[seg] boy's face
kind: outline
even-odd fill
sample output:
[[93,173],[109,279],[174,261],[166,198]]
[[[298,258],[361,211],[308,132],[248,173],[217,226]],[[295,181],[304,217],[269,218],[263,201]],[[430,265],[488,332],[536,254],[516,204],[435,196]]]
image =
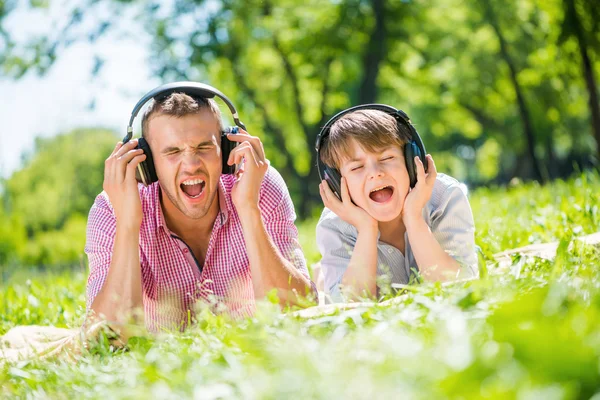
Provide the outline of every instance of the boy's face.
[[340,171],[342,175],[346,178],[350,195],[355,204],[363,209],[378,221],[385,222],[393,220],[400,216],[409,188],[409,179],[402,150],[399,146],[391,146],[374,153],[366,151],[356,140],[352,139],[350,156],[342,161]]

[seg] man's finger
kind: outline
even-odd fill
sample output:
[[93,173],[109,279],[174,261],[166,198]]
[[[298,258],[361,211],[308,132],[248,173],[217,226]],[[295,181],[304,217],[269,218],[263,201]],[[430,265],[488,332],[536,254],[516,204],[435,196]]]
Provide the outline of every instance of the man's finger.
[[109,157],[109,158],[115,154],[116,154],[116,152],[120,149],[123,144],[120,140],[119,142],[117,142],[115,147],[111,153]]
[[[231,155],[230,159],[229,165],[240,164],[244,159],[244,163],[249,164],[247,168],[252,168],[252,166],[258,166],[258,162],[252,146],[248,145],[244,146],[243,145],[235,148]],[[231,157],[233,157],[233,160],[231,160]]]
[[114,158],[118,158],[117,159],[121,157],[129,151],[135,148],[136,147],[138,142],[136,138],[124,144],[118,149],[114,155]]
[[142,153],[138,153],[140,154],[135,155],[127,165],[126,168],[125,176],[125,180],[129,180],[134,179],[135,181],[135,175],[136,169],[139,164],[140,163],[146,159],[146,155]]
[[250,143],[254,150],[259,160],[265,160],[265,155],[264,148],[261,141],[259,137],[249,135],[246,131],[240,130],[240,133],[236,134],[228,134],[227,136],[229,140],[240,143],[246,142]]

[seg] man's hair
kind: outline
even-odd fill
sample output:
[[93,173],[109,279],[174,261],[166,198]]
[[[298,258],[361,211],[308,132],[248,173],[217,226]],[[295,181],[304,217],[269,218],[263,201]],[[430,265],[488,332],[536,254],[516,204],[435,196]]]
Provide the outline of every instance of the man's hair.
[[319,153],[322,162],[328,165],[339,169],[343,159],[351,157],[351,139],[355,139],[362,148],[369,152],[378,152],[390,146],[396,145],[401,148],[412,138],[408,127],[398,123],[394,117],[385,112],[377,110],[358,110],[345,115],[335,122],[329,129],[329,134],[325,139]]
[[173,93],[168,96],[158,101],[152,100],[150,105],[144,113],[142,120],[142,136],[147,138],[148,132],[148,123],[152,117],[160,115],[168,115],[178,118],[199,113],[207,109],[214,115],[218,122],[221,130],[223,129],[223,124],[221,114],[217,104],[213,99],[209,99],[202,97],[193,97],[184,93]]

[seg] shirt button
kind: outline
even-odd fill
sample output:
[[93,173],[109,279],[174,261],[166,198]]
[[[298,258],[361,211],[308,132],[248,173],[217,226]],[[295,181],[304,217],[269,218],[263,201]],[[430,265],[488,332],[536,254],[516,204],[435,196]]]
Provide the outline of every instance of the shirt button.
[[184,253],[188,253],[188,249],[186,248],[184,248],[183,251]]
[[393,253],[393,249],[389,248],[388,251],[389,254],[392,254]]

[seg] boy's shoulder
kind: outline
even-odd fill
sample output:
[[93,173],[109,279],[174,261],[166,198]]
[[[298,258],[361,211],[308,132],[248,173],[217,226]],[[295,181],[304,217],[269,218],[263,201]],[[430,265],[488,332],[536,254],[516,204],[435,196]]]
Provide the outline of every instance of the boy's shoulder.
[[356,238],[358,233],[354,226],[346,222],[336,214],[325,206],[318,221],[317,226],[317,236],[322,230],[333,231],[339,233],[350,238]]
[[436,179],[430,200],[428,205],[434,209],[447,202],[449,196],[456,195],[464,195],[466,198],[466,186],[453,177],[443,173],[438,173]]

